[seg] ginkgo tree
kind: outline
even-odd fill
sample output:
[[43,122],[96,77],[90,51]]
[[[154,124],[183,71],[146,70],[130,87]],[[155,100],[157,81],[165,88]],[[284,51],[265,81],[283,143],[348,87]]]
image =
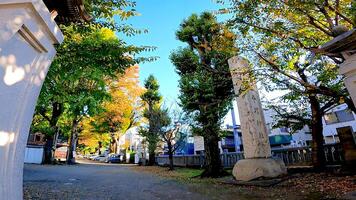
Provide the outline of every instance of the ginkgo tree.
[[[36,121],[32,126],[32,130],[40,130],[46,134],[50,149],[52,153],[47,153],[48,157],[52,155],[56,142],[50,142],[56,139],[58,134],[68,135],[70,144],[69,149],[68,160],[72,160],[72,153],[75,148],[80,122],[85,116],[101,112],[102,102],[108,99],[110,95],[106,89],[106,79],[115,77],[119,74],[124,73],[127,68],[145,60],[151,60],[144,58],[136,58],[137,53],[151,49],[148,47],[139,47],[127,44],[123,41],[118,39],[115,33],[123,33],[129,35],[134,35],[140,32],[123,22],[128,18],[137,14],[134,8],[136,3],[128,0],[108,1],[100,1],[90,0],[85,2],[86,9],[92,17],[92,21],[72,24],[62,24],[60,27],[64,35],[64,42],[57,47],[57,55],[49,70],[48,74],[46,78],[37,104],[35,117]],[[59,126],[58,122],[62,119],[66,121],[71,121],[70,128]],[[54,159],[47,158],[49,161]]]
[[135,65],[127,69],[126,69],[124,75],[118,74],[115,78],[111,78],[106,81],[107,89],[110,95],[110,99],[107,100],[102,103],[102,107],[104,111],[96,115],[91,117],[93,119],[88,127],[93,132],[100,134],[108,133],[110,137],[110,152],[114,153],[118,153],[118,141],[120,137],[128,130],[133,127],[138,125],[140,121],[142,109],[143,109],[140,97],[144,90],[139,84],[139,65]]
[[80,125],[82,130],[81,130],[79,135],[78,138],[78,143],[80,148],[81,146],[81,151],[85,154],[98,152],[99,154],[101,153],[101,149],[103,146],[107,146],[110,142],[110,134],[108,133],[97,132],[94,126],[93,127],[93,123],[95,123],[95,117],[86,117],[81,121]]

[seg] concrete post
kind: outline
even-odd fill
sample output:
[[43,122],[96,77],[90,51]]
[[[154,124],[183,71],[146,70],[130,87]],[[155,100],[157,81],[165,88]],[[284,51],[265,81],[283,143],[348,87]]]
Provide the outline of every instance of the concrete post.
[[286,169],[283,162],[281,162],[271,159],[271,150],[262,107],[254,79],[250,75],[249,67],[247,61],[238,57],[229,58],[229,66],[233,81],[235,92],[238,96],[237,101],[240,119],[245,159],[239,161],[234,165],[233,174],[237,180],[248,181],[261,177],[276,177],[286,173]]
[[2,0],[0,3],[0,199],[9,200],[18,200],[23,199],[22,184],[23,186],[23,171],[24,153],[35,106],[41,87],[46,75],[49,66],[55,54],[55,49],[53,45],[59,43],[63,40],[63,36],[44,3],[40,0]]
[[345,86],[346,86],[353,101],[354,105],[356,105],[356,54],[350,55],[344,54],[345,60],[340,66],[339,71],[340,74],[345,76],[345,81],[344,79]]

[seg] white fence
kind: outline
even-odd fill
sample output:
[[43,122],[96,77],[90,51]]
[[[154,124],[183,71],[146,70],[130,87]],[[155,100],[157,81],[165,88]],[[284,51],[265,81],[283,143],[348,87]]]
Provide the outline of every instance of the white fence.
[[[204,165],[205,159],[204,155],[174,155],[173,160],[173,162],[175,166],[186,167],[201,167]],[[238,160],[242,159],[244,158],[243,153],[238,153],[232,152],[234,153],[227,153],[221,154],[221,161],[225,168],[232,168]],[[168,156],[164,155],[162,156],[157,156],[156,159],[156,163],[161,166],[164,166],[169,165],[169,160]]]
[[[312,153],[310,147],[300,147],[296,148],[288,148],[272,150],[272,157],[276,159],[282,159],[287,166],[296,165],[307,165],[311,164],[312,158]],[[173,162],[175,166],[186,167],[201,167],[204,165],[205,159],[204,155],[174,155]],[[324,146],[324,153],[327,164],[333,165],[334,164],[341,164],[344,160],[343,152],[341,144],[329,144]],[[238,160],[244,159],[243,152],[232,152],[230,153],[225,153],[221,154],[221,162],[225,168],[232,168]],[[156,163],[161,166],[169,166],[169,159],[167,155],[161,156],[156,156]]]

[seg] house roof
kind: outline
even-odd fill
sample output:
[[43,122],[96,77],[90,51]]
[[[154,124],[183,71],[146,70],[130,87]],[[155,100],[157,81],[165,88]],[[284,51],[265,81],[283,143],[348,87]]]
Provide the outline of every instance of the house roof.
[[316,53],[319,53],[331,56],[338,56],[340,57],[342,52],[352,53],[350,54],[356,53],[356,30],[355,28],[342,34],[336,37],[332,40],[319,47],[316,51]]
[[85,9],[83,0],[44,0],[44,2],[51,13],[52,12],[57,12],[57,16],[55,19],[56,22],[62,24],[60,23],[79,22],[90,21],[92,18],[87,12]]
[[290,144],[292,139],[292,136],[290,135],[276,135],[272,136],[269,136],[269,141],[271,146],[274,146],[284,144]]

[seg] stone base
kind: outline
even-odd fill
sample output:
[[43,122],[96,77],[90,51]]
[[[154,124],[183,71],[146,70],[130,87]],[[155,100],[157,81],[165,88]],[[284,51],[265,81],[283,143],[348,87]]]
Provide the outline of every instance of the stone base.
[[287,170],[283,162],[269,158],[254,158],[250,159],[245,159],[238,161],[235,165],[233,169],[233,176],[234,176],[236,180],[243,181],[250,181],[259,178],[263,177],[266,178],[274,178],[287,173]]

